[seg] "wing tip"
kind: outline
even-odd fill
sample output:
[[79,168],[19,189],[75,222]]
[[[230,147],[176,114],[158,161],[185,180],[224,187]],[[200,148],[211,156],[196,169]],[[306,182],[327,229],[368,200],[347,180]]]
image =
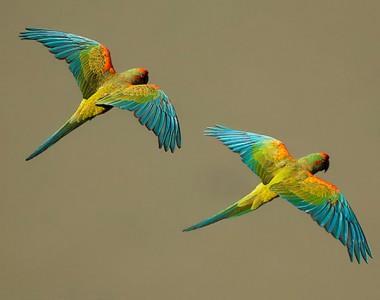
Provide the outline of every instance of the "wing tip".
[[29,39],[31,38],[27,36],[30,34],[35,33],[39,31],[53,31],[51,30],[42,28],[26,27],[25,28],[23,32],[22,30],[19,34],[19,36],[22,40]]
[[233,129],[224,126],[222,125],[216,124],[213,126],[208,126],[204,131],[204,135],[210,135],[208,134],[212,133],[224,130],[231,130]]

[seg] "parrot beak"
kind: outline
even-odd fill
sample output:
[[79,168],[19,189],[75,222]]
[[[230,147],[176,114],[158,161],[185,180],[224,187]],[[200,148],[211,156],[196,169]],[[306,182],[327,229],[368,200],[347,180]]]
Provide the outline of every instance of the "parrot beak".
[[146,75],[144,80],[144,84],[147,84],[149,80],[149,76],[147,75]]
[[327,160],[325,164],[325,170],[324,168],[325,174],[329,168],[329,160]]

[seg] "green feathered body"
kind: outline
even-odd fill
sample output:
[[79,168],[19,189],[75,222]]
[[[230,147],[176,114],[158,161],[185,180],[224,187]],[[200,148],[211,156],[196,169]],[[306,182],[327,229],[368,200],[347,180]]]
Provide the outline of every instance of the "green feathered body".
[[251,193],[219,213],[184,230],[189,231],[203,227],[224,219],[245,214],[253,211],[277,197],[284,198],[299,209],[307,213],[321,226],[347,247],[351,261],[355,258],[360,263],[362,257],[368,263],[368,256],[372,257],[372,253],[366,239],[363,231],[352,209],[337,187],[315,176],[318,171],[326,171],[329,167],[329,156],[324,153],[313,153],[297,160],[291,156],[282,142],[271,137],[263,135],[235,130],[221,126],[207,129],[205,134],[217,138],[234,152],[239,153],[243,161],[263,181]]
[[147,83],[149,79],[148,70],[141,68],[134,68],[119,74],[115,70],[112,64],[109,50],[103,45],[93,40],[73,34],[53,30],[29,28],[20,34],[21,39],[35,40],[48,47],[50,52],[54,54],[56,58],[66,61],[83,95],[83,99],[77,110],[69,120],[37,149],[27,160],[31,159],[43,152],[67,134],[87,121],[116,107],[134,112],[142,125],[153,131],[158,138],[159,146],[172,152],[177,148],[181,148],[181,134],[178,119],[175,110],[168,97],[157,85]]

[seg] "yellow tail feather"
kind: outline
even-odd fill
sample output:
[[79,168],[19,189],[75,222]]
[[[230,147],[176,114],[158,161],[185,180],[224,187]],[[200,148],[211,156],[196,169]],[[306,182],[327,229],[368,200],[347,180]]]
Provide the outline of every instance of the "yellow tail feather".
[[251,210],[254,210],[258,208],[263,204],[270,201],[275,198],[279,195],[269,189],[268,186],[265,185],[261,183],[251,192],[236,203],[238,207],[243,207],[249,205],[251,205]]

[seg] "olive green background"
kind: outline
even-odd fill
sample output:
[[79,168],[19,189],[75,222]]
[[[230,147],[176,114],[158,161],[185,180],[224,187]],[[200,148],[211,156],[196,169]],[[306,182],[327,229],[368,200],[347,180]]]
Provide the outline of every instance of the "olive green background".
[[[379,298],[380,258],[379,218],[380,76],[380,1],[71,1],[7,1],[1,0],[1,106],[0,299],[76,300],[85,299],[344,299],[375,299]],[[260,180],[241,162],[239,157],[216,140],[202,135],[204,128],[214,124],[270,135],[283,141],[296,158],[312,152],[324,151],[330,155],[330,170],[320,176],[338,186],[352,205],[376,257],[367,264],[350,263],[346,249],[308,216],[280,198],[257,211],[243,217],[221,222],[194,232],[182,233],[181,229],[213,214],[250,192]],[[110,49],[115,70],[122,71],[134,67],[144,67],[150,70],[150,82],[158,84],[171,98],[180,119],[183,138],[183,149],[172,154],[158,149],[156,137],[141,126],[130,112],[115,109],[79,128],[30,163],[23,160],[69,118],[81,100],[81,94],[65,63],[57,60],[41,45],[35,42],[19,40],[18,33],[25,27],[42,27],[70,32],[98,40]]]

